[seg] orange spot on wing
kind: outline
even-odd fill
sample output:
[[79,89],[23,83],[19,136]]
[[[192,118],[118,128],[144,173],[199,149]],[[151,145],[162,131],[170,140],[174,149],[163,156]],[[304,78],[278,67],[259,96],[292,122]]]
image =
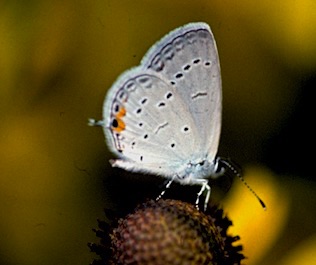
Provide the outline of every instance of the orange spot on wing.
[[118,119],[126,115],[126,109],[123,107],[121,107],[117,115],[116,116],[117,120]]
[[117,118],[116,121],[117,119],[118,126],[116,127],[112,126],[112,129],[117,132],[119,133],[123,131],[123,129],[124,131],[126,126],[122,119]]
[[120,133],[121,132],[124,130],[125,130],[126,126],[123,120],[122,119],[126,114],[126,109],[122,107],[121,107],[119,111],[115,117],[115,118],[117,122],[117,126],[112,126],[113,131]]

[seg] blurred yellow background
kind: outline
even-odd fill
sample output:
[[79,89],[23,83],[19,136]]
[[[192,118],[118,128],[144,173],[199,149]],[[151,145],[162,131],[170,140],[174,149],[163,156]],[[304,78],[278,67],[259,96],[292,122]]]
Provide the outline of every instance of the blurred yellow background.
[[[236,233],[240,233],[248,259],[247,264],[292,264],[295,252],[299,257],[299,264],[313,264],[311,253],[316,251],[315,207],[316,203],[314,157],[315,148],[314,105],[312,94],[316,83],[316,4],[315,0],[257,1],[200,0],[196,1],[126,1],[37,1],[1,1],[0,6],[0,108],[1,112],[0,137],[0,264],[88,264],[95,256],[88,251],[87,242],[98,241],[91,229],[97,226],[96,218],[104,218],[103,208],[114,208],[136,197],[143,197],[137,185],[145,180],[132,175],[109,169],[108,160],[112,156],[105,145],[102,129],[87,127],[87,118],[101,118],[102,104],[107,90],[121,72],[138,64],[149,47],[171,30],[188,22],[203,21],[210,25],[217,41],[222,71],[224,103],[222,135],[219,154],[231,157],[243,166],[246,179],[267,203],[268,211],[264,212],[246,189],[237,181],[225,196],[224,209],[236,225]],[[128,174],[116,183],[108,180],[116,174]],[[247,208],[254,201],[255,207]]]

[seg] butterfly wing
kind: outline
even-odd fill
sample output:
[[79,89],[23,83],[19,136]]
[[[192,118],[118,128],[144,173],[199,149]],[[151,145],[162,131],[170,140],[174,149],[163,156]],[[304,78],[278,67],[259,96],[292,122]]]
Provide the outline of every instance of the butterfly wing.
[[165,177],[172,176],[183,166],[185,160],[190,154],[195,152],[198,140],[197,139],[198,132],[195,127],[193,118],[190,114],[189,106],[182,99],[177,93],[177,89],[166,79],[161,75],[151,70],[145,70],[141,67],[136,67],[122,75],[113,85],[108,94],[103,108],[104,126],[104,130],[108,144],[111,149],[120,159],[114,161],[114,165],[131,171],[148,172],[165,176]]
[[110,149],[120,158],[112,163],[116,166],[133,171],[148,172],[168,177],[179,173],[184,174],[190,161],[198,161],[207,157],[211,162],[215,157],[218,146],[221,123],[221,78],[217,50],[213,36],[208,25],[204,23],[191,23],[173,31],[152,47],[143,59],[140,66],[126,72],[114,83],[107,96],[103,108],[104,130]]
[[143,58],[141,65],[146,69],[150,69],[162,75],[175,86],[177,92],[188,107],[194,121],[195,126],[198,131],[198,142],[196,148],[203,155],[207,154],[209,159],[214,159],[217,152],[219,141],[221,125],[222,94],[220,68],[218,55],[215,41],[212,33],[208,25],[204,23],[190,23],[171,32],[154,45]]

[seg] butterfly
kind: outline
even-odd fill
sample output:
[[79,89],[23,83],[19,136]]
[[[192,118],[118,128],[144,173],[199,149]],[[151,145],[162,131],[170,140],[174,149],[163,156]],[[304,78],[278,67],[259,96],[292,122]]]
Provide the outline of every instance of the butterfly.
[[[90,119],[90,125],[102,126],[104,131],[109,149],[119,158],[110,161],[112,166],[122,168],[129,171],[147,173],[158,175],[168,179],[167,189],[174,180],[184,185],[197,185],[201,186],[200,190],[197,195],[196,204],[198,208],[200,196],[205,192],[204,210],[206,209],[211,193],[211,188],[208,183],[208,178],[216,178],[224,173],[227,168],[238,174],[228,161],[217,157],[221,127],[222,105],[222,89],[219,59],[216,44],[211,30],[208,24],[200,22],[187,24],[172,31],[151,47],[138,66],[123,73],[112,86],[108,92],[103,105],[103,119],[99,121]],[[164,190],[158,198],[164,194]]]

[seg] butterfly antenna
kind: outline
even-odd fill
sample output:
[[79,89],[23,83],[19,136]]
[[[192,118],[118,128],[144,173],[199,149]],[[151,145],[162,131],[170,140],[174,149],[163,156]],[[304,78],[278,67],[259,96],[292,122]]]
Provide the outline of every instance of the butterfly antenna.
[[257,199],[261,205],[264,210],[266,210],[267,209],[265,203],[263,201],[257,194],[249,185],[242,176],[240,172],[232,165],[232,163],[224,159],[220,159],[220,161],[232,171],[243,183]]

